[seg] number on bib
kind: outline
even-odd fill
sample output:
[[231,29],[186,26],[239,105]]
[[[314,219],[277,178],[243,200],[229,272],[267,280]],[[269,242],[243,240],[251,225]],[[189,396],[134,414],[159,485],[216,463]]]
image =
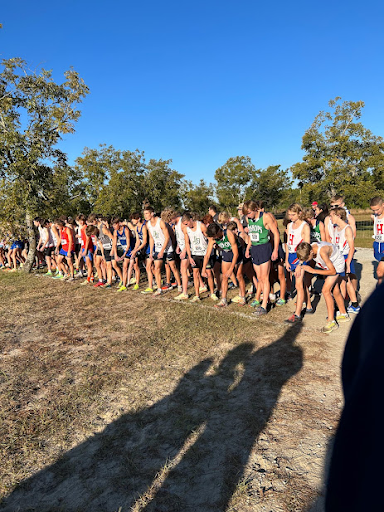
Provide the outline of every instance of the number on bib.
[[251,241],[254,242],[259,242],[259,233],[250,233]]

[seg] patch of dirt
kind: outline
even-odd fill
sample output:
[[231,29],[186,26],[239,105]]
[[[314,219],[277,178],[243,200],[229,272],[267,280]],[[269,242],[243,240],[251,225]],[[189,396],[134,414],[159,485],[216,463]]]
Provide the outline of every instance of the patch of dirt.
[[[288,327],[283,321],[292,309],[291,305],[271,311],[267,318],[254,318],[250,308],[240,309],[233,304],[225,311],[216,311],[208,298],[199,305],[175,303],[168,294],[158,299],[129,292],[124,294],[30,277],[0,275],[0,285],[7,298],[0,306],[2,328],[0,336],[0,487],[3,498],[0,509],[6,511],[116,512],[163,511],[318,511],[322,509],[324,469],[342,404],[340,385],[340,361],[349,326],[344,326],[328,336],[319,333],[324,307],[320,300],[317,313],[298,327]],[[371,271],[368,261],[361,268]]]

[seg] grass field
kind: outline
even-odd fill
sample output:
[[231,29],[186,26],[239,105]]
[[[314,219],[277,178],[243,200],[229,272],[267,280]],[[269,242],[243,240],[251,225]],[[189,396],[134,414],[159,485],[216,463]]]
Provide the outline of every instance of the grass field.
[[1,293],[0,378],[0,470],[1,510],[78,512],[99,511],[211,511],[308,510],[321,489],[323,459],[340,410],[339,367],[341,346],[318,332],[308,328],[289,328],[283,322],[288,310],[275,308],[265,319],[252,317],[250,308],[242,309],[233,304],[225,311],[216,311],[207,297],[199,305],[174,303],[170,293],[158,299],[131,292],[122,293],[80,286],[76,283],[57,282],[41,276],[1,273],[0,278]]

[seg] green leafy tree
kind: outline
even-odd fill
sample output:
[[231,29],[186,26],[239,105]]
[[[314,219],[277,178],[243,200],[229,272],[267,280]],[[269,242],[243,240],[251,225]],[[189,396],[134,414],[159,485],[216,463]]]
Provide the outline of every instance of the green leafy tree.
[[98,212],[111,215],[117,215],[123,218],[127,218],[131,212],[141,210],[145,187],[146,169],[144,157],[144,152],[137,150],[133,152],[127,150],[125,151],[118,151],[105,176],[108,180],[103,185],[94,204],[94,209]]
[[185,176],[170,168],[171,160],[159,160],[151,159],[147,165],[147,171],[144,184],[145,196],[142,202],[149,203],[155,210],[160,211],[168,206],[179,208],[181,207],[181,201],[180,194],[181,180]]
[[217,169],[214,176],[216,181],[216,195],[221,206],[230,211],[235,211],[239,202],[244,201],[249,190],[255,173],[255,168],[249,156],[237,156],[229,158],[223,166]]
[[24,269],[29,271],[33,263],[36,244],[32,219],[49,199],[49,195],[54,188],[54,165],[61,167],[66,163],[66,156],[57,147],[62,135],[74,132],[74,125],[80,116],[77,106],[88,93],[88,88],[75,70],[71,69],[64,73],[65,81],[59,85],[53,80],[51,71],[44,70],[36,71],[29,70],[25,62],[18,57],[2,61],[2,70],[0,77],[0,177],[4,182],[2,193],[10,192],[5,204],[5,215],[11,211],[24,212],[30,243],[30,252]]
[[183,183],[181,189],[181,196],[183,204],[185,209],[195,212],[201,215],[207,213],[209,207],[213,202],[213,193],[212,195],[213,188],[212,184],[207,185],[203,179],[201,179],[198,185],[195,184],[190,181],[186,180]]
[[255,171],[254,177],[250,188],[252,193],[249,196],[266,202],[267,207],[271,209],[278,207],[285,196],[286,191],[290,189],[292,182],[288,175],[288,171],[281,169],[280,165],[276,165],[274,166],[270,166],[266,169],[259,169]]
[[330,111],[319,113],[310,127],[305,133],[302,140],[302,148],[305,153],[302,162],[296,163],[291,169],[293,177],[301,182],[303,195],[307,198],[325,200],[335,194],[345,194],[348,205],[362,206],[366,204],[373,190],[383,188],[384,166],[384,142],[382,138],[374,135],[360,121],[364,102],[345,101],[341,103],[341,98],[337,97],[329,102]]

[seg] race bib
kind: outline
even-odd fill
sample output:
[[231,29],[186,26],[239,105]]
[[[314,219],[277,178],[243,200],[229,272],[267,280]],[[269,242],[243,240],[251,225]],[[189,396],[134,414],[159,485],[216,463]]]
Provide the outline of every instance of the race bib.
[[250,237],[252,242],[259,242],[259,233],[250,233]]

